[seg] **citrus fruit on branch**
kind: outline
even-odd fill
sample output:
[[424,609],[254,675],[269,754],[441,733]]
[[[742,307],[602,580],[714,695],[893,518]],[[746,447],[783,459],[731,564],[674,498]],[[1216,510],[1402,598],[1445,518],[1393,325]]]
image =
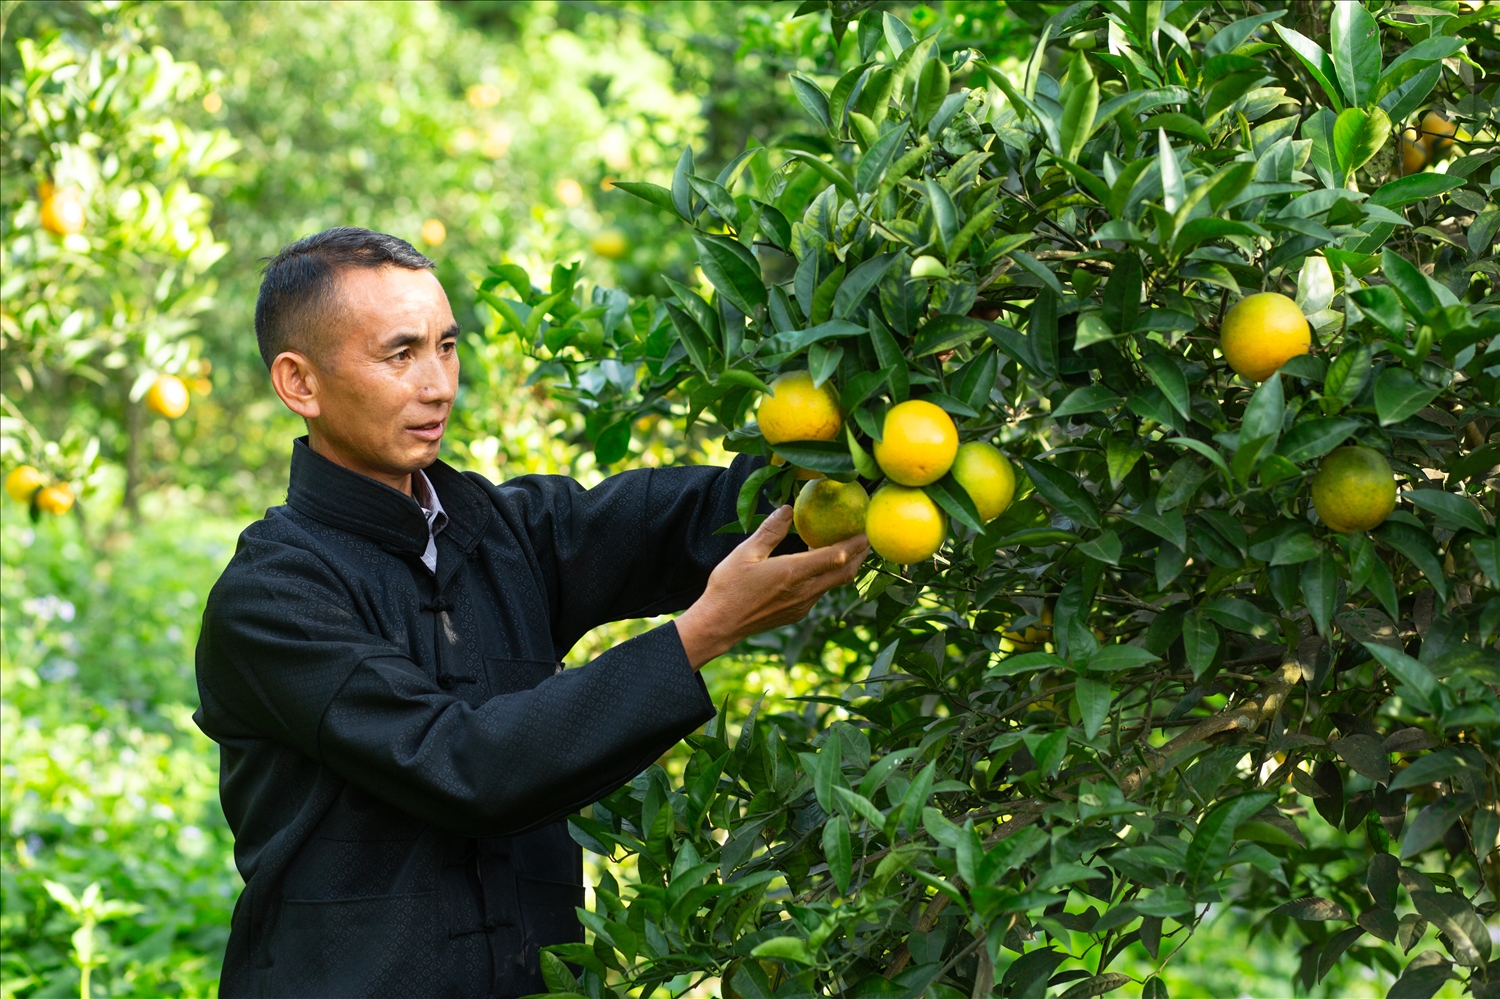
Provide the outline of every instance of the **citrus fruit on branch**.
[[55,484],[44,488],[36,495],[35,504],[40,510],[57,515],[65,514],[73,507],[75,498],[71,488],[65,484]]
[[1220,333],[1220,348],[1226,361],[1235,372],[1252,381],[1263,382],[1292,357],[1307,353],[1311,344],[1310,327],[1301,310],[1292,299],[1278,293],[1268,292],[1247,296],[1230,309],[1224,318]]
[[20,465],[11,471],[5,478],[5,490],[10,497],[18,502],[29,504],[38,491],[45,485],[45,478],[36,467],[28,465]]
[[1325,457],[1311,484],[1313,503],[1320,520],[1331,529],[1341,533],[1368,531],[1382,524],[1395,508],[1396,486],[1393,472],[1385,457],[1372,448],[1364,446],[1346,446],[1335,450]]
[[906,486],[921,486],[933,483],[944,476],[953,464],[958,450],[958,433],[952,418],[935,404],[924,400],[909,400],[893,406],[887,413],[884,422],[882,440],[875,442],[873,455],[882,472],[894,482]]
[[794,524],[799,535],[810,548],[821,548],[855,536],[864,531],[869,498],[863,486],[857,482],[842,483],[825,477],[802,487],[796,499],[793,510]]
[[895,484],[881,486],[870,500],[865,520],[865,532],[874,551],[885,559],[902,564],[922,562],[932,557],[941,546],[946,536],[946,520],[934,501],[921,489]]
[[183,415],[189,407],[189,396],[187,387],[182,380],[172,375],[162,375],[153,382],[145,397],[146,406],[155,413],[170,419],[175,419]]
[[1006,457],[994,446],[980,441],[971,441],[958,448],[951,470],[955,480],[963,487],[973,502],[981,520],[987,522],[997,517],[1007,509],[1014,495],[1016,483],[1014,471]]
[[75,186],[56,188],[45,182],[40,189],[41,199],[40,220],[43,227],[54,234],[64,236],[76,234],[82,231],[86,220],[83,191]]

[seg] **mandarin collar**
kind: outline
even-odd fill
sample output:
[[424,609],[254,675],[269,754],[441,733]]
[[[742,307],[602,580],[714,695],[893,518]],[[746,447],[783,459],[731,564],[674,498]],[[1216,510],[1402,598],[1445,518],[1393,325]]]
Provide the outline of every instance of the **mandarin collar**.
[[[420,556],[427,548],[430,525],[414,497],[344,467],[314,452],[305,436],[294,440],[287,503],[295,510],[321,523],[371,538],[391,552]],[[474,547],[487,525],[493,509],[483,489],[440,459],[423,470],[449,518],[445,534],[466,553]]]

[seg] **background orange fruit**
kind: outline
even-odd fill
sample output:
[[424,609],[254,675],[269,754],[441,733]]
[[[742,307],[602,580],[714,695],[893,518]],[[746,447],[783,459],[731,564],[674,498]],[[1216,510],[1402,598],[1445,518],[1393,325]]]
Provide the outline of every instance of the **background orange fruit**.
[[922,486],[936,481],[949,471],[959,450],[957,429],[951,417],[938,406],[924,400],[909,400],[892,407],[886,414],[883,429],[883,439],[874,443],[874,456],[883,473],[894,482],[907,486]]
[[1279,293],[1268,292],[1250,295],[1242,299],[1224,317],[1220,335],[1220,348],[1226,361],[1235,372],[1253,381],[1264,381],[1277,371],[1289,358],[1309,352],[1311,342],[1310,328],[1304,315],[1293,300]]

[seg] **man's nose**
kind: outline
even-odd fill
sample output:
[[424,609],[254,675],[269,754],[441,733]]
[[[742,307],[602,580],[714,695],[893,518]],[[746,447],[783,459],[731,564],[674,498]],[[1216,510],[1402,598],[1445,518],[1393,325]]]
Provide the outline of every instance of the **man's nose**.
[[434,351],[424,357],[419,371],[422,387],[418,397],[425,403],[442,403],[451,402],[456,395],[457,365],[445,364],[441,352]]

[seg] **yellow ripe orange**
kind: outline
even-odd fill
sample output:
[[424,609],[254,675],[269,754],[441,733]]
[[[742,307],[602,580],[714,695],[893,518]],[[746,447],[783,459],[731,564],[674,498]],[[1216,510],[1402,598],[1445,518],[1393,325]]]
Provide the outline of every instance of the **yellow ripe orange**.
[[910,400],[892,407],[886,414],[883,429],[883,439],[874,443],[874,456],[882,471],[894,482],[907,486],[922,486],[936,481],[949,471],[959,450],[957,429],[951,417],[938,406],[923,400]]
[[1308,352],[1311,344],[1310,327],[1305,317],[1293,300],[1279,293],[1267,292],[1247,296],[1229,310],[1222,323],[1220,348],[1226,361],[1235,372],[1252,381],[1263,382],[1291,358]]
[[43,488],[36,496],[36,504],[38,508],[45,512],[58,515],[64,514],[74,506],[74,496],[70,487],[65,484],[58,484]]
[[1416,128],[1407,128],[1403,132],[1399,142],[1402,176],[1408,176],[1421,172],[1428,163],[1430,156],[1430,149],[1426,139]]
[[811,374],[804,370],[785,373],[770,383],[771,394],[763,398],[757,410],[757,421],[762,435],[769,444],[803,440],[834,440],[843,426],[838,397],[829,382],[815,388]]
[[1396,498],[1395,478],[1389,463],[1380,452],[1366,446],[1344,446],[1336,449],[1326,456],[1313,478],[1311,488],[1314,507],[1321,521],[1332,530],[1342,533],[1368,531],[1384,522],[1393,510]]
[[86,220],[83,191],[75,186],[56,188],[47,185],[41,191],[42,197],[40,220],[44,228],[55,234],[63,236],[79,233],[84,227]]
[[148,391],[145,397],[146,406],[157,414],[173,420],[181,416],[187,411],[190,402],[188,389],[181,379],[171,375],[162,375],[157,378]]
[[953,477],[968,494],[983,521],[988,522],[1003,513],[1013,498],[1016,483],[1014,471],[1008,460],[998,449],[987,443],[974,441],[959,446],[952,467]]
[[1007,631],[1002,636],[1011,642],[1014,650],[1022,652],[1035,651],[1052,638],[1053,611],[1050,604],[1044,604],[1039,616],[1039,621],[1026,627],[1023,632]]
[[442,221],[432,217],[424,222],[420,231],[420,236],[423,242],[430,246],[438,246],[446,240],[446,227]]
[[616,228],[609,228],[596,233],[590,240],[590,248],[595,254],[611,259],[619,259],[624,257],[628,251],[628,241],[624,232]]
[[1438,111],[1432,110],[1425,115],[1421,123],[1421,129],[1433,160],[1441,159],[1454,144],[1453,137],[1457,131],[1456,123],[1449,121]]
[[21,465],[12,470],[5,478],[5,490],[10,497],[18,502],[29,504],[32,498],[45,483],[45,479],[39,470],[29,465]]
[[940,548],[946,536],[946,521],[940,509],[921,489],[891,484],[879,488],[869,501],[865,521],[865,531],[873,551],[892,562],[910,564],[928,560]]
[[855,536],[864,531],[869,498],[863,486],[856,482],[842,483],[825,477],[802,488],[794,503],[793,518],[798,534],[810,548],[821,548]]

